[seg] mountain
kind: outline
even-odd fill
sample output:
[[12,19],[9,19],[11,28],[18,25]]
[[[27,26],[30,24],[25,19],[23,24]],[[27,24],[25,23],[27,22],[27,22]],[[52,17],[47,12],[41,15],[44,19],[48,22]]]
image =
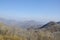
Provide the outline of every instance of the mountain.
[[39,27],[39,29],[43,29],[48,30],[52,32],[60,31],[60,23],[59,22],[55,22],[51,21],[52,22],[49,22],[41,27]]
[[15,24],[15,26],[16,26],[24,28],[30,28],[31,27],[36,28],[41,27],[42,23],[32,20],[28,21],[20,21]]
[[49,22],[41,27],[39,28],[46,28],[53,25],[57,24],[58,23],[52,21],[50,22]]
[[60,24],[60,22],[56,22],[59,24]]
[[9,19],[0,18],[0,22],[1,22],[7,25],[12,25],[17,23],[17,21],[15,20],[7,20]]
[[9,26],[12,26],[25,28],[35,27],[33,28],[41,27],[42,23],[40,22],[34,21],[34,20],[22,21],[11,20],[3,19],[5,18],[0,18],[0,22],[1,22]]

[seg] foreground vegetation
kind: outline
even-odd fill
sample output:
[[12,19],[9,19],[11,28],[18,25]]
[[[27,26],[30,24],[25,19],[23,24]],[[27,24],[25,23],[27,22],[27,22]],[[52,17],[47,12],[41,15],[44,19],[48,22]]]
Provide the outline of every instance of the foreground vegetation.
[[[29,30],[20,28],[12,27],[8,26],[3,23],[0,23],[0,40],[60,40],[60,31],[59,30],[60,26],[56,25],[53,25],[53,30],[51,26],[51,29],[44,29],[46,28],[40,29],[27,29]],[[57,28],[59,29],[56,29]]]

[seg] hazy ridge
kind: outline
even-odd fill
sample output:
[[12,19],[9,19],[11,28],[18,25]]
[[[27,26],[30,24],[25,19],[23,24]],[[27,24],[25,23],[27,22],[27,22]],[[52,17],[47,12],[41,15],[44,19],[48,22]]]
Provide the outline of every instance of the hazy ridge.
[[[5,20],[0,20],[1,22],[0,22],[0,40],[60,40],[60,22],[54,22],[54,21],[51,21],[43,25],[40,23],[40,24],[38,22],[35,22],[35,21],[28,21],[28,22],[24,22],[21,24],[25,27],[27,26],[27,28],[22,28],[22,27],[18,26],[18,24],[17,25],[15,23],[19,23],[20,24],[20,22],[15,22],[15,21],[8,21],[9,24],[11,25],[7,25],[7,23],[6,23],[7,21],[6,22],[4,22]],[[12,22],[12,24],[10,24],[9,22]],[[12,24],[14,24],[13,26]],[[28,24],[28,23],[30,23]],[[15,23],[14,22],[15,22]],[[26,24],[25,24],[26,23]],[[24,24],[24,25],[23,24]],[[34,24],[34,25],[33,25]],[[38,24],[39,24],[39,25]],[[41,25],[42,25],[42,26]],[[36,26],[36,27],[35,27]]]

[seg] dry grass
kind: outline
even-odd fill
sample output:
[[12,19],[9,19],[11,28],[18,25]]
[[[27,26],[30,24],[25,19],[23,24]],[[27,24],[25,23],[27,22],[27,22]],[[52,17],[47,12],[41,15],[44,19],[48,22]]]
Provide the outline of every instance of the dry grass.
[[53,33],[47,30],[48,31],[38,30],[40,31],[31,30],[27,31],[29,30],[23,30],[11,28],[6,26],[7,25],[1,24],[0,25],[0,40],[60,40],[59,36],[60,38],[60,33]]

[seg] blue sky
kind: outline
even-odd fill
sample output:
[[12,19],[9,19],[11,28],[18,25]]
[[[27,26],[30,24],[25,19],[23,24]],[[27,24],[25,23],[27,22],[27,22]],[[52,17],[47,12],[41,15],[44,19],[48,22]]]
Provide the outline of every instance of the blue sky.
[[50,21],[54,20],[55,21],[59,21],[60,19],[60,0],[0,0],[0,17],[3,18],[9,19],[22,20],[33,20],[46,21]]

